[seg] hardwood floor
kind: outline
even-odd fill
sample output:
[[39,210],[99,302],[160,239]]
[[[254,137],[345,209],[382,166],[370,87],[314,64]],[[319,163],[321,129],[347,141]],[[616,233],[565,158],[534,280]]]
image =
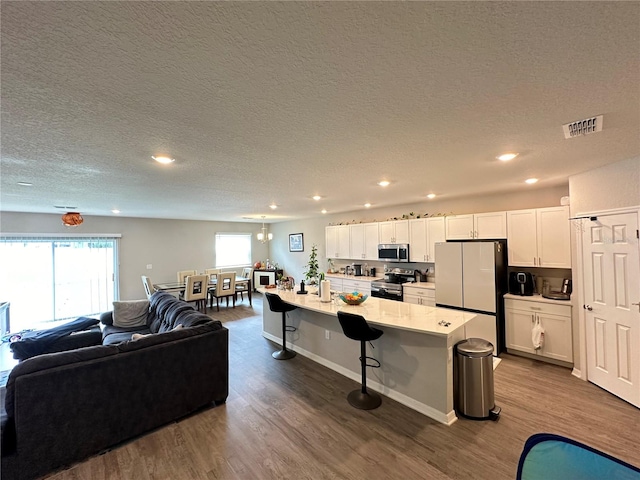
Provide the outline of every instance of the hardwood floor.
[[230,332],[230,395],[225,405],[205,410],[138,438],[50,477],[57,480],[78,479],[363,479],[514,479],[523,443],[533,433],[548,432],[566,435],[639,466],[640,410],[591,384],[572,377],[569,369],[504,354],[495,374],[496,403],[503,408],[499,422],[481,422],[461,419],[448,428],[386,397],[381,407],[372,411],[361,411],[348,406],[346,394],[357,387],[356,383],[300,355],[288,361],[275,361],[270,354],[279,348],[261,336],[261,297],[258,293],[251,309],[247,302],[209,314],[223,321]]

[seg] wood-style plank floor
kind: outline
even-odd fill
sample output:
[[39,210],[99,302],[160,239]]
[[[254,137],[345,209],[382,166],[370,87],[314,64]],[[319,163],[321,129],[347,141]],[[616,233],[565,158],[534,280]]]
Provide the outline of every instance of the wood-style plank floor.
[[[496,403],[503,408],[499,422],[460,420],[448,428],[384,396],[382,407],[372,411],[361,411],[350,407],[346,400],[347,393],[357,387],[356,383],[300,355],[289,361],[275,361],[270,354],[279,348],[261,336],[261,296],[257,293],[251,309],[246,301],[237,307],[209,313],[221,320],[230,331],[230,395],[225,405],[205,410],[140,437],[50,477],[57,480],[80,479],[365,479],[514,479],[523,444],[530,435],[540,432],[552,432],[576,439],[636,465],[640,465],[640,410],[593,385],[571,376],[569,369],[504,354],[495,374]],[[358,346],[354,341],[354,355],[358,355]]]

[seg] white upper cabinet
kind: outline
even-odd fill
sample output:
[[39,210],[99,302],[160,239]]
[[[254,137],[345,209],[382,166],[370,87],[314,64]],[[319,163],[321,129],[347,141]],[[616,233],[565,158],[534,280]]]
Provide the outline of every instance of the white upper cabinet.
[[571,268],[570,235],[569,208],[565,206],[537,209],[507,211],[508,241],[507,247],[510,266],[560,268]]
[[337,225],[335,226],[328,226],[325,228],[326,242],[326,254],[327,258],[336,258],[338,259],[343,258],[345,259],[350,258],[350,234],[349,225]]
[[501,239],[507,237],[506,214],[505,210],[500,212],[493,212],[474,214],[447,216],[445,221],[446,229],[446,240],[452,240],[485,239]]
[[445,233],[445,217],[426,218],[427,228],[428,247],[427,256],[427,262],[436,262],[437,260],[435,256],[435,244],[446,240]]
[[425,218],[409,220],[409,230],[410,262],[435,262],[435,243],[445,241],[445,217],[435,217],[431,218]]
[[368,223],[366,224],[357,224],[349,225],[350,235],[350,258],[355,259],[374,260],[378,260],[378,252],[377,248],[379,243],[378,232],[378,223]]
[[398,220],[396,221],[387,221],[379,223],[379,243],[384,244],[408,244],[410,239],[409,236],[409,220]]

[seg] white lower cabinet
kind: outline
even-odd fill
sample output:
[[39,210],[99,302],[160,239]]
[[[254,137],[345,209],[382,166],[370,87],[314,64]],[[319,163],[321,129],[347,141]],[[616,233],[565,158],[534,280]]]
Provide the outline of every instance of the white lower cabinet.
[[[504,302],[505,312],[506,345],[508,350],[513,353],[523,352],[540,357],[540,360],[551,359],[567,363],[573,363],[571,313],[572,305],[562,305],[543,302],[505,298]],[[533,347],[532,330],[538,321],[544,329],[544,340],[541,348],[537,350]]]
[[343,290],[343,281],[342,279],[327,277],[327,278],[330,282],[330,289],[335,291],[338,292],[342,292]]
[[364,294],[371,295],[371,281],[362,281],[347,279],[342,280],[342,291],[348,293],[356,291]]
[[435,306],[435,290],[431,289],[427,289],[419,287],[407,286],[403,286],[403,302],[427,306]]

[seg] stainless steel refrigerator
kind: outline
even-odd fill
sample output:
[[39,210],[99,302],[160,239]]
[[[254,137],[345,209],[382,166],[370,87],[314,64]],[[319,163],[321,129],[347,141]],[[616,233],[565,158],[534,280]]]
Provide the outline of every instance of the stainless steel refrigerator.
[[490,341],[494,346],[495,356],[505,349],[503,297],[507,287],[507,255],[505,239],[492,241],[457,241],[436,243],[435,248],[436,263],[435,268],[435,288],[436,306],[458,309],[477,313],[476,318],[465,325],[465,338],[477,337]]

